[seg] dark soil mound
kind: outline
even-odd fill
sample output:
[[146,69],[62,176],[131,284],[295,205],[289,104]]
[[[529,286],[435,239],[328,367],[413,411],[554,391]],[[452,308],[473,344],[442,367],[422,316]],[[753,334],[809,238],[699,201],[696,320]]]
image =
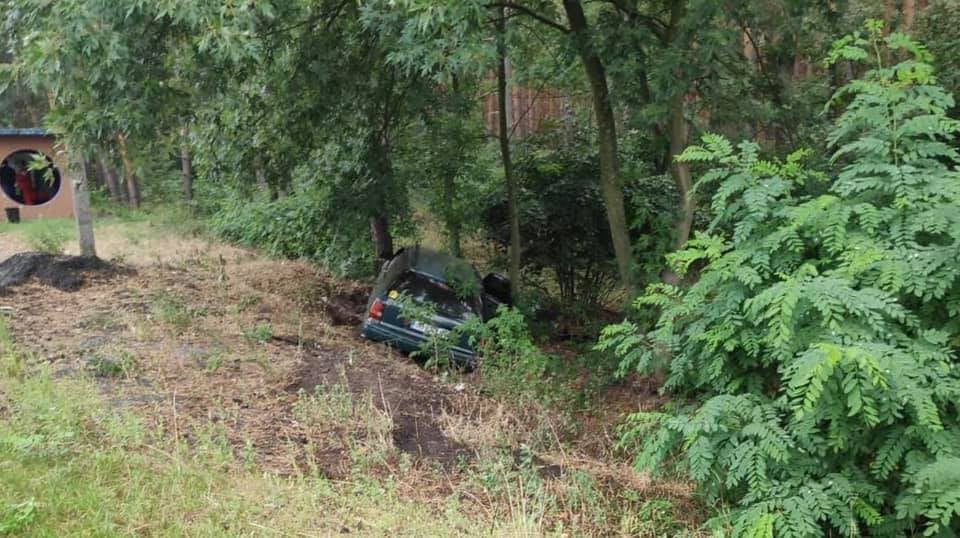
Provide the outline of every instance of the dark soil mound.
[[355,289],[338,290],[333,293],[323,301],[324,311],[330,319],[333,325],[340,325],[357,326],[362,323],[364,316],[367,298],[369,294],[369,290],[364,288],[353,288]]
[[85,275],[92,273],[109,274],[117,272],[117,268],[111,264],[98,258],[71,256],[60,256],[39,252],[26,252],[13,255],[0,263],[0,293],[5,293],[7,289],[21,284],[34,277],[44,284],[65,291],[73,291],[77,289],[83,284]]
[[[431,376],[421,371],[405,372],[362,361],[351,366],[347,353],[333,349],[326,349],[313,342],[305,341],[304,348],[317,351],[313,356],[305,356],[298,380],[286,388],[289,392],[305,391],[311,394],[317,386],[329,386],[343,382],[355,397],[375,393],[375,404],[383,410],[389,411],[394,422],[393,441],[398,449],[419,459],[431,460],[451,469],[462,461],[469,461],[474,456],[470,448],[445,435],[437,419],[442,408],[447,407],[454,394],[446,387],[431,380]],[[273,337],[274,339],[290,343],[297,343],[293,339]]]
[[468,447],[444,435],[438,423],[430,416],[421,416],[407,412],[400,412],[394,416],[395,428],[393,432],[393,439],[396,447],[400,450],[416,457],[429,459],[437,462],[447,468],[451,468],[461,461],[469,461],[473,455]]

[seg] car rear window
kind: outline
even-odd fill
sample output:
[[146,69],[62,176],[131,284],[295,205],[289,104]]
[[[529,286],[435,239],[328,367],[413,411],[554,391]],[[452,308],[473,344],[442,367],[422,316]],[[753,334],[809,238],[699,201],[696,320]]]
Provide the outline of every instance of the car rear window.
[[477,315],[471,301],[461,299],[456,295],[455,291],[445,284],[414,272],[407,272],[399,278],[393,289],[406,294],[419,303],[430,303],[435,305],[437,313],[446,317],[457,320],[465,320],[471,315]]

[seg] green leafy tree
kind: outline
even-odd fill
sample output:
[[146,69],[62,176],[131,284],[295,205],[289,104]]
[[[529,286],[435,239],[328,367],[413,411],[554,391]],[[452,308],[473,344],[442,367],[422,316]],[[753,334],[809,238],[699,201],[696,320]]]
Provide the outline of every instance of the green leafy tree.
[[[338,238],[330,247],[371,237],[375,259],[382,259],[394,254],[393,235],[409,216],[410,180],[414,161],[400,159],[403,148],[437,94],[427,78],[387,61],[389,51],[394,49],[402,21],[379,2],[357,3],[326,0],[305,0],[284,4],[270,20],[256,27],[255,39],[263,53],[250,67],[226,70],[226,83],[209,85],[192,132],[198,147],[194,160],[199,174],[228,187],[224,190],[243,199],[255,198],[257,183],[269,190],[271,199],[294,194],[301,203],[312,205],[310,211],[281,212],[273,217],[290,225],[262,228],[290,236],[312,233],[318,238]],[[235,209],[243,212],[242,203],[223,206],[222,223],[239,223],[231,214]],[[328,251],[309,239],[308,252]],[[355,247],[349,246],[343,257],[355,258]],[[288,238],[272,237],[268,241],[286,243]],[[304,230],[305,220],[317,228]],[[232,235],[243,231],[231,226]],[[246,238],[259,235],[242,233]]]
[[[404,13],[406,22],[397,47],[389,56],[393,62],[432,78],[438,84],[453,89],[453,93],[463,95],[464,86],[481,87],[480,81],[491,71],[496,72],[497,130],[504,183],[507,187],[511,238],[508,250],[508,269],[514,294],[520,285],[521,242],[517,196],[518,190],[512,164],[512,126],[507,111],[509,81],[507,71],[508,55],[513,53],[519,33],[514,31],[503,6],[489,5],[479,2],[425,2],[421,0],[405,0],[398,3],[390,3],[392,10]],[[446,208],[440,213],[454,213],[456,182],[448,178],[443,181],[443,196],[448,200],[439,205]],[[476,92],[473,96],[473,107],[459,104],[461,115],[469,115],[478,109],[481,102],[480,94]],[[457,220],[445,217],[450,238],[455,236]],[[469,147],[460,143],[447,161],[453,164],[455,157]],[[458,196],[463,197],[472,194],[461,189]],[[458,241],[450,240],[451,248]]]
[[937,67],[938,79],[945,88],[957,95],[960,91],[960,4],[951,0],[933,0],[926,9],[920,12],[914,32],[918,39],[925,44],[933,55],[933,63]]
[[[551,2],[533,1],[506,2],[456,1],[439,3],[420,0],[407,0],[400,5],[412,15],[407,34],[409,41],[422,43],[411,53],[396,55],[410,64],[417,65],[428,72],[440,66],[445,70],[451,67],[476,69],[477,65],[468,65],[466,58],[492,58],[488,47],[483,47],[483,39],[492,33],[487,27],[493,23],[498,41],[498,72],[501,109],[505,109],[505,70],[503,58],[507,55],[505,36],[510,33],[505,20],[520,17],[547,31],[557,33],[580,60],[587,81],[597,125],[597,143],[601,172],[598,178],[621,281],[627,288],[633,284],[632,258],[617,145],[617,127],[603,62],[597,51],[592,27],[580,0],[566,0],[560,5]],[[504,139],[502,154],[508,183],[512,184],[509,145]],[[515,256],[512,262],[514,272],[518,270],[519,258]],[[516,226],[513,230],[515,240],[519,243],[519,230]],[[501,122],[501,132],[506,130]],[[564,58],[564,66],[570,58]]]
[[410,176],[406,179],[414,197],[422,199],[430,211],[442,224],[448,252],[457,257],[463,256],[462,247],[464,237],[478,227],[481,204],[477,204],[493,182],[494,161],[486,141],[479,105],[480,84],[476,81],[457,77],[450,87],[433,89],[426,97],[427,104],[413,122],[398,149],[398,166],[400,173]]
[[[676,413],[638,413],[631,418],[624,439],[625,446],[638,446],[637,465],[655,470],[682,451],[681,464],[709,498],[733,503],[714,523],[730,525],[737,536],[904,535],[920,531],[947,536],[960,530],[960,417],[956,403],[960,394],[960,265],[960,155],[944,141],[960,131],[960,124],[946,116],[954,98],[935,83],[929,52],[900,33],[883,37],[883,23],[871,22],[866,35],[856,34],[836,42],[829,61],[865,62],[873,67],[836,93],[831,105],[842,108],[829,137],[837,172],[825,176],[805,169],[801,151],[781,162],[760,160],[756,143],[742,143],[736,149],[720,136],[704,137],[705,146],[687,149],[682,160],[714,165],[698,184],[716,184],[712,207],[716,217],[709,230],[670,258],[676,271],[700,270],[699,280],[687,289],[666,285],[652,286],[637,305],[662,309],[656,328],[645,334],[630,322],[607,328],[600,346],[621,355],[623,371],[666,369],[665,388],[692,399]],[[887,68],[883,58],[903,56],[906,60]]]
[[139,205],[141,192],[135,176],[155,152],[158,133],[175,133],[180,129],[185,110],[189,110],[185,89],[171,59],[173,51],[181,51],[180,57],[201,53],[223,67],[247,60],[256,52],[252,34],[259,22],[271,13],[270,3],[218,6],[212,3],[167,1],[145,2],[93,0],[89,1],[35,2],[27,0],[8,0],[2,4],[8,14],[6,39],[13,59],[4,71],[5,79],[22,84],[30,90],[48,96],[49,110],[44,120],[45,125],[73,150],[91,153],[97,146],[116,143],[124,166],[131,205]]

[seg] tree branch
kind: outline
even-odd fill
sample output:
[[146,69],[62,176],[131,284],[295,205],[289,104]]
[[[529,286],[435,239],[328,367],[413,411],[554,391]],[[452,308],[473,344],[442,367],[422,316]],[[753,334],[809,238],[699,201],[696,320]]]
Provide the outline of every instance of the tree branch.
[[337,6],[328,12],[320,12],[303,20],[284,27],[272,28],[268,31],[260,33],[260,37],[267,37],[282,33],[285,33],[306,26],[312,26],[326,18],[325,30],[329,30],[332,25],[336,20],[345,6],[349,3],[349,0],[342,0]]
[[643,14],[634,8],[629,6],[624,0],[603,0],[607,3],[613,5],[615,9],[625,14],[631,21],[640,23],[647,27],[659,40],[664,40],[667,29],[667,24],[653,16]]
[[570,29],[550,18],[536,12],[524,6],[510,2],[495,2],[485,5],[489,8],[504,8],[511,9],[528,16],[546,25],[563,33],[569,33]]
[[745,23],[741,21],[740,24],[742,32],[748,39],[756,55],[756,58],[762,73],[766,74],[766,68],[763,54],[749,27]]

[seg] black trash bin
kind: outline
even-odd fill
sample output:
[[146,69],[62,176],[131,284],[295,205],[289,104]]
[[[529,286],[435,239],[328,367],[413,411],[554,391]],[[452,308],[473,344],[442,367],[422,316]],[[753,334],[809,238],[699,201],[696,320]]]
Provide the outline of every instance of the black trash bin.
[[11,223],[20,223],[20,209],[17,207],[8,207],[10,208],[5,208],[5,212],[7,221]]

